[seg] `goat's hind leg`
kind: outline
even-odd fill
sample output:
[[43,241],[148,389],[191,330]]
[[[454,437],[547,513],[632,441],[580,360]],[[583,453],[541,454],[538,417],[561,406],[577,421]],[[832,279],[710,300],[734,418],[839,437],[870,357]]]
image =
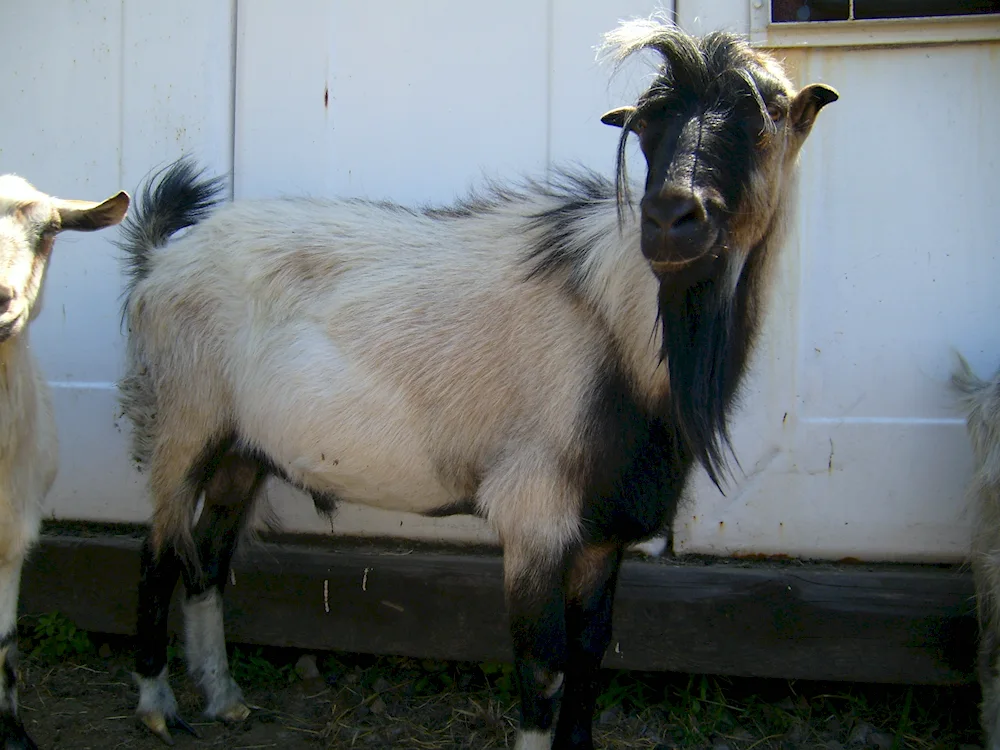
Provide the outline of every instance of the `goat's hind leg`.
[[23,559],[19,555],[16,560],[8,560],[0,563],[0,745],[6,750],[30,750],[38,748],[27,734],[17,714],[17,633],[16,629],[18,594]]
[[[150,480],[157,506],[150,533],[143,546],[138,594],[136,680],[139,689],[138,718],[165,743],[172,744],[169,728],[178,727],[194,735],[194,730],[179,717],[176,700],[169,684],[167,664],[168,618],[172,595],[179,577],[183,576],[187,590],[186,629],[193,637],[195,662],[200,668],[208,665],[203,653],[210,630],[222,645],[222,663],[228,678],[221,619],[221,588],[214,604],[208,592],[218,578],[224,583],[236,534],[227,533],[226,518],[235,517],[229,524],[239,526],[243,518],[237,503],[235,509],[218,509],[215,501],[233,489],[227,482],[231,439],[213,442],[199,449],[196,443],[165,443],[154,456]],[[195,529],[195,501],[204,489],[206,505]],[[217,689],[210,696],[210,706],[218,706],[219,694]],[[206,683],[211,686],[225,683],[220,674],[219,681]],[[207,558],[208,566],[203,570],[201,557]],[[222,552],[225,560],[220,564],[216,559]],[[208,539],[210,534],[218,534],[217,540]],[[219,715],[230,715],[220,709]]]
[[231,561],[239,538],[245,527],[253,501],[267,475],[266,469],[254,458],[231,452],[222,457],[205,487],[204,507],[196,525],[194,536],[200,565],[195,569],[183,571],[186,593],[184,605],[185,653],[189,671],[199,686],[206,699],[205,715],[210,718],[239,723],[251,714],[240,689],[230,674],[226,649],[223,616],[222,597],[229,574]]
[[170,601],[180,573],[181,561],[173,545],[167,543],[162,550],[157,551],[151,538],[146,538],[141,553],[137,616],[137,652],[134,678],[139,688],[139,700],[136,715],[145,726],[167,744],[174,744],[168,728],[180,728],[192,734],[197,734],[179,715],[176,700],[169,684],[167,662],[168,631],[167,627]]

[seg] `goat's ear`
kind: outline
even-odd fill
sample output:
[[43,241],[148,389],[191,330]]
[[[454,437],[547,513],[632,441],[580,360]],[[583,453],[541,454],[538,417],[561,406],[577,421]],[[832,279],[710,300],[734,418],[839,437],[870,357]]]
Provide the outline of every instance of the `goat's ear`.
[[825,106],[840,99],[837,90],[823,84],[812,84],[803,88],[793,99],[790,110],[790,121],[793,128],[803,134],[807,134],[811,128],[820,110]]
[[127,193],[122,191],[100,203],[86,201],[54,199],[54,206],[60,218],[60,230],[93,231],[119,224],[124,218],[130,204],[130,199]]
[[623,127],[632,115],[636,112],[636,108],[632,106],[624,106],[606,112],[601,118],[601,122],[605,124],[617,127]]

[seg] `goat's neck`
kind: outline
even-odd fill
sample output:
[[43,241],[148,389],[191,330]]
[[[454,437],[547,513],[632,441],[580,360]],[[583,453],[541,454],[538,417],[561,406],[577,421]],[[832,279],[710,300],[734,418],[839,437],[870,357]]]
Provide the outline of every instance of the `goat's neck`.
[[27,330],[0,344],[0,448],[11,445],[18,435],[32,428],[35,417],[36,405],[35,391],[37,374],[34,358],[29,348]]
[[658,322],[658,282],[641,252],[639,221],[636,211],[626,213],[620,232],[613,209],[604,220],[609,225],[598,236],[603,237],[595,246],[589,259],[586,277],[586,292],[607,326],[616,346],[615,356],[636,387],[637,394],[651,408],[662,401],[669,389],[667,369],[660,359],[662,337]]

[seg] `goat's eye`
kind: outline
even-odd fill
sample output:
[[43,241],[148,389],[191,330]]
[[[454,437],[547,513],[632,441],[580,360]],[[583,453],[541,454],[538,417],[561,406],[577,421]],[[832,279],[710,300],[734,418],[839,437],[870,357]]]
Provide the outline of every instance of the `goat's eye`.
[[783,119],[785,115],[784,109],[778,103],[772,103],[767,105],[767,113],[771,120],[776,123],[780,123]]
[[645,118],[640,118],[631,123],[631,128],[637,135],[641,135],[645,130],[647,126],[647,122]]

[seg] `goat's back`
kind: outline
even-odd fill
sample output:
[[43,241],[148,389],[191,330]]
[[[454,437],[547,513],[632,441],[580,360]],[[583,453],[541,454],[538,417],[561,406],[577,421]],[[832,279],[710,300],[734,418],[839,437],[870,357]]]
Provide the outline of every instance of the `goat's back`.
[[[342,497],[393,507],[394,484],[417,483],[397,502],[423,510],[471,493],[480,474],[513,446],[529,444],[555,461],[573,448],[592,387],[613,356],[610,336],[596,309],[565,289],[559,277],[530,276],[526,261],[532,233],[526,215],[549,208],[541,199],[500,205],[478,213],[439,215],[362,202],[291,199],[229,203],[151,256],[148,274],[137,282],[128,304],[132,372],[146,368],[160,375],[150,381],[160,403],[190,414],[214,413],[214,423],[204,429],[224,430],[229,424],[303,486],[332,484]],[[601,216],[609,234],[616,230],[613,202]],[[651,336],[656,307],[651,300],[645,336]],[[637,251],[635,265],[648,276]]]

